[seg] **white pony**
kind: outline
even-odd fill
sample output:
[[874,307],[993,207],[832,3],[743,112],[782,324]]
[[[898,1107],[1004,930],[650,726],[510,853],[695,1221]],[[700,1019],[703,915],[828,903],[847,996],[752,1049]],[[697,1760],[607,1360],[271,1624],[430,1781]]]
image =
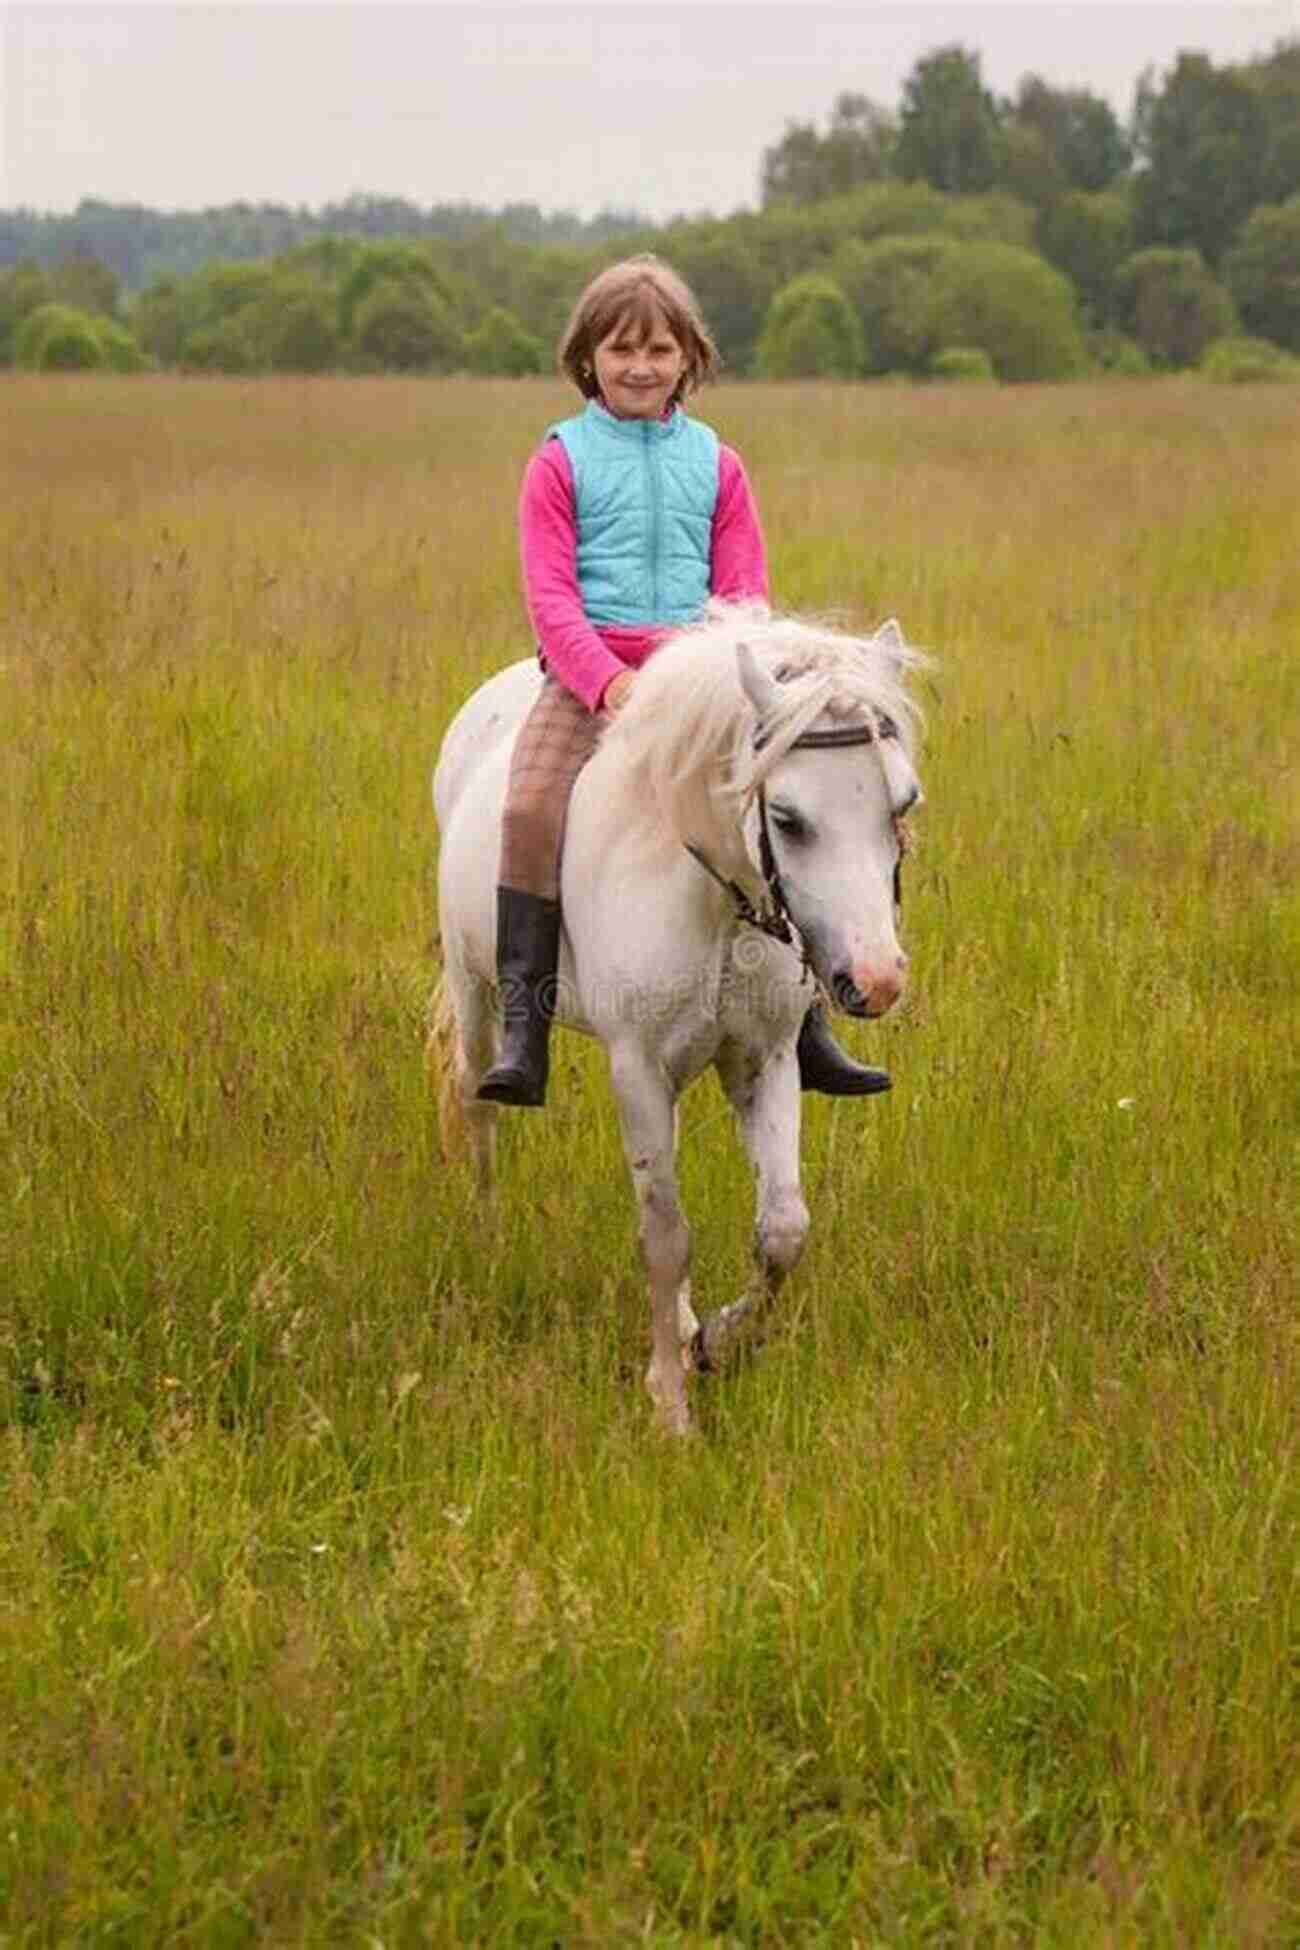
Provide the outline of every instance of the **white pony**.
[[[903,816],[922,798],[912,756],[915,714],[906,692],[907,671],[921,662],[892,621],[869,639],[749,608],[712,607],[702,622],[674,635],[654,654],[578,780],[571,799],[562,864],[563,935],[555,1020],[595,1035],[606,1045],[636,1197],[653,1314],[653,1347],[646,1382],[664,1427],[688,1433],[687,1375],[716,1368],[798,1260],[810,1225],[799,1176],[800,1088],[794,1045],[816,983],[850,1015],[879,1017],[900,997],[908,968],[895,931]],[[490,1182],[496,1108],[474,1095],[496,1052],[495,893],[501,814],[513,737],[542,681],[535,661],[505,668],[474,693],[446,732],[433,784],[441,837],[439,901],[444,964],[433,1034],[451,1045],[443,1138],[460,1110],[483,1184]],[[676,1100],[685,1086],[712,1064],[733,1107],[757,1178],[756,1285],[701,1324],[690,1306],[688,1234],[675,1177]]]

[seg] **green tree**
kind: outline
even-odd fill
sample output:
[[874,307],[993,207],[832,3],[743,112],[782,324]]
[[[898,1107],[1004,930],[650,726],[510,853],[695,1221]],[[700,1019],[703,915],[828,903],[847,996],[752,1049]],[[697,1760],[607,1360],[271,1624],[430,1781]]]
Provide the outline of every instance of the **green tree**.
[[51,302],[52,294],[48,277],[40,265],[25,259],[0,273],[0,365],[10,364],[14,357],[14,342],[17,331],[26,317],[39,308]]
[[1219,383],[1255,383],[1280,381],[1294,383],[1300,379],[1300,362],[1271,341],[1252,337],[1224,337],[1211,342],[1202,357],[1199,370],[1207,377]]
[[954,193],[978,192],[991,188],[997,177],[999,120],[996,104],[982,83],[980,56],[957,45],[940,48],[918,61],[904,82],[899,135],[894,160],[895,171],[906,181],[921,179],[935,188]]
[[[938,191],[921,181],[895,182],[866,186],[820,211],[824,226],[820,247],[832,249],[850,235],[867,242],[886,236],[937,233],[969,241],[986,240],[1028,246],[1033,238],[1034,213],[1020,200],[998,189],[977,195],[952,195]],[[762,226],[771,221],[766,214],[756,220]]]
[[215,326],[256,303],[268,289],[274,274],[270,262],[238,262],[215,260],[204,265],[184,287],[186,332]]
[[1004,113],[1003,130],[1035,135],[1063,190],[1099,193],[1128,172],[1132,158],[1132,145],[1109,103],[1085,89],[1055,89],[1033,74],[1021,78],[1015,98]]
[[998,186],[1041,213],[1051,209],[1068,188],[1067,178],[1046,137],[1037,127],[1009,118],[999,129],[996,178]]
[[1196,364],[1210,341],[1233,333],[1237,323],[1230,295],[1208,269],[1197,250],[1154,247],[1134,254],[1122,264],[1116,276],[1118,322],[1157,365],[1174,369]]
[[529,250],[521,269],[516,299],[512,307],[527,329],[539,338],[548,351],[556,346],[578,295],[588,281],[608,261],[608,252],[594,253],[560,246]]
[[993,382],[996,376],[992,360],[984,349],[979,347],[951,346],[941,350],[934,355],[930,367],[930,377],[943,382],[964,384]]
[[272,371],[324,371],[339,363],[339,340],[336,319],[337,301],[330,286],[306,270],[285,268],[279,263],[214,263],[180,289],[156,286],[140,301],[138,324],[143,342],[160,357],[174,356],[175,334],[180,331],[179,361],[192,368],[237,373]]
[[275,267],[278,272],[307,274],[332,288],[340,286],[353,268],[365,247],[358,238],[330,233],[294,246],[277,258]]
[[760,169],[760,196],[764,209],[776,204],[805,205],[819,200],[825,195],[822,141],[815,123],[789,120],[779,142],[763,151]]
[[1242,72],[1261,100],[1267,128],[1267,145],[1260,190],[1260,202],[1280,205],[1300,190],[1300,38],[1278,44],[1270,56],[1249,64]]
[[697,296],[726,366],[739,373],[749,370],[772,289],[763,274],[756,251],[732,224],[687,225],[671,231],[664,244],[664,253],[685,278]]
[[1042,216],[1038,229],[1038,245],[1048,261],[1071,280],[1090,324],[1097,328],[1113,318],[1115,303],[1115,275],[1121,263],[1133,252],[1132,205],[1124,189],[1095,192],[1070,191]]
[[101,349],[105,369],[116,373],[131,374],[147,370],[149,361],[131,332],[118,321],[100,314],[92,316],[93,328]]
[[539,373],[543,370],[544,356],[540,342],[526,332],[513,313],[502,306],[494,306],[465,340],[466,361],[471,371],[482,374],[516,377]]
[[862,371],[864,356],[862,329],[853,307],[838,284],[825,274],[809,273],[791,282],[774,296],[758,345],[756,366],[764,377],[782,379],[837,377],[854,377]]
[[15,363],[24,369],[43,372],[67,372],[99,369],[106,363],[104,349],[96,330],[96,321],[91,315],[66,305],[50,302],[30,312],[16,330],[14,342]]
[[998,378],[1010,381],[1066,379],[1082,369],[1085,359],[1072,288],[1066,279],[1034,253],[1001,244],[982,243],[957,246],[937,264],[928,297],[926,319],[932,343],[938,346],[981,347],[988,353]]
[[120,288],[118,277],[112,269],[88,252],[78,251],[60,260],[49,274],[52,294],[56,300],[88,313],[115,316],[118,308]]
[[249,328],[261,350],[261,363],[274,372],[320,373],[332,369],[340,363],[340,343],[336,320],[337,306],[332,290],[310,274],[277,267],[266,290],[247,314]]
[[1098,371],[1111,376],[1133,378],[1149,376],[1152,370],[1151,362],[1143,348],[1116,328],[1110,325],[1089,332],[1087,339],[1087,348],[1090,364]]
[[951,238],[933,235],[883,237],[867,244],[853,238],[840,247],[831,261],[831,273],[856,310],[864,334],[866,370],[874,374],[901,371],[920,374],[926,371],[937,348],[931,298],[936,271],[946,257],[963,247]]
[[847,92],[836,97],[825,136],[812,123],[789,122],[781,141],[763,152],[761,167],[761,200],[765,207],[775,203],[807,204],[844,193],[865,182],[877,181],[888,175],[897,131],[893,119],[862,94]]
[[353,342],[364,363],[376,369],[404,372],[453,371],[465,361],[464,341],[448,308],[432,287],[386,278],[373,286],[358,306],[354,318]]
[[142,342],[157,357],[167,356],[161,349],[155,351],[155,331],[160,348],[179,330],[180,344],[175,356],[184,368],[236,373],[264,370],[266,361],[254,321],[259,303],[271,287],[274,274],[270,263],[217,260],[204,265],[174,291],[176,311],[169,316],[159,294],[156,311],[151,304],[141,322]]
[[860,92],[842,92],[834,102],[824,142],[827,169],[831,195],[842,194],[864,183],[882,180],[890,174],[897,133],[896,119]]
[[1300,354],[1300,193],[1280,205],[1263,205],[1252,213],[1224,261],[1224,279],[1242,320],[1250,332]]
[[[427,247],[415,244],[383,243],[364,247],[351,263],[339,287],[339,331],[344,338],[357,338],[359,329],[359,314],[369,298],[380,285],[436,300],[446,308],[450,308],[451,294]],[[411,309],[413,317],[419,306],[413,304]]]
[[238,374],[254,373],[263,369],[262,351],[250,326],[249,308],[219,318],[211,324],[200,325],[187,332],[181,351],[181,363],[188,370]]
[[756,215],[745,215],[735,220],[745,244],[752,250],[768,305],[778,290],[793,279],[823,266],[851,223],[849,209],[857,203],[857,196],[801,206],[778,203]]
[[179,281],[171,276],[153,282],[131,305],[129,315],[132,329],[138,342],[147,354],[166,367],[180,364],[187,325],[185,302]]
[[1141,168],[1133,181],[1135,236],[1139,245],[1195,248],[1209,265],[1216,264],[1251,210],[1262,199],[1270,137],[1268,117],[1260,91],[1237,69],[1216,70],[1207,55],[1183,52],[1159,91],[1146,75],[1139,86],[1135,122]]

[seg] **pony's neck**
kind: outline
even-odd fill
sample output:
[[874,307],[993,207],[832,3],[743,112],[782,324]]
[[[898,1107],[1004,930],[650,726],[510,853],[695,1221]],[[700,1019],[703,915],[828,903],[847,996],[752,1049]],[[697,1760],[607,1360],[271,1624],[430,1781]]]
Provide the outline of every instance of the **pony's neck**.
[[752,897],[761,893],[763,884],[762,874],[754,865],[746,845],[742,824],[715,819],[705,837],[692,837],[691,843],[707,858],[710,867],[725,879],[736,883]]
[[700,849],[716,871],[752,891],[762,884],[747,852],[741,820],[727,816],[714,788],[714,777],[707,768],[672,780],[671,788],[661,794],[653,790],[643,768],[618,737],[602,741],[586,769],[592,776],[592,793],[612,837],[624,833],[645,858],[667,865],[679,859],[687,845]]

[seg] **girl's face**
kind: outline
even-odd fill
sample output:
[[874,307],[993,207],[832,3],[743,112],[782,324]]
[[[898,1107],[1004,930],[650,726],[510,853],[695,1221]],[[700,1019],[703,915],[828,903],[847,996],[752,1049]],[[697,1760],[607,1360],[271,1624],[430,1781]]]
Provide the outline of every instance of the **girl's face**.
[[654,420],[662,416],[686,371],[686,356],[662,313],[656,310],[647,330],[628,313],[594,349],[595,377],[602,402],[610,412],[621,419]]

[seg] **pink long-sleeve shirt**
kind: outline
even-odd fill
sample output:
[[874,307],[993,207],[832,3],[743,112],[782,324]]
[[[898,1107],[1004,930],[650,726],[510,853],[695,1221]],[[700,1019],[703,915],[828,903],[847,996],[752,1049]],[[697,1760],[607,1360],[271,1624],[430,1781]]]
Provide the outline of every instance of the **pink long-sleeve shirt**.
[[[600,709],[607,686],[623,669],[640,667],[669,632],[667,628],[592,626],[583,608],[577,570],[577,516],[572,468],[562,441],[548,438],[527,465],[520,494],[519,527],[524,586],[528,611],[546,669],[593,712]],[[768,577],[765,547],[755,499],[741,460],[732,448],[719,446],[719,484],[712,525],[710,592],[728,600],[768,600]]]

